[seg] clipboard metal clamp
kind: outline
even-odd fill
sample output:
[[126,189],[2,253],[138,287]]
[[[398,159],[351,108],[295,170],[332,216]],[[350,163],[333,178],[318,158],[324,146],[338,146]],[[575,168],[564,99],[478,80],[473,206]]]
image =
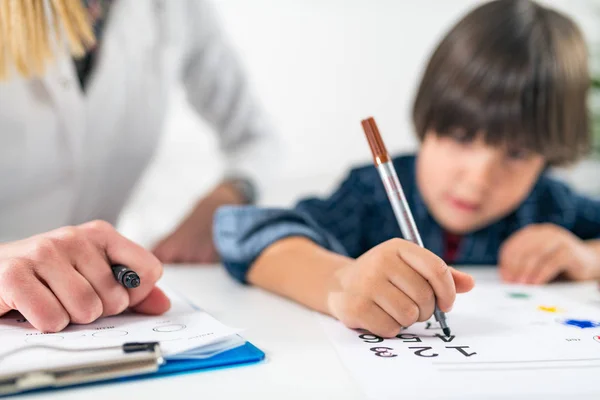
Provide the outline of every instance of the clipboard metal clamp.
[[[118,378],[135,375],[156,372],[165,361],[158,342],[131,342],[118,346],[126,355],[122,359],[98,361],[57,368],[28,371],[17,374],[0,375],[0,396],[19,393],[26,391],[51,387],[62,387]],[[81,349],[77,350],[46,346],[38,346],[55,350],[74,351],[88,351],[91,349]],[[93,350],[115,349],[115,347],[94,348]]]

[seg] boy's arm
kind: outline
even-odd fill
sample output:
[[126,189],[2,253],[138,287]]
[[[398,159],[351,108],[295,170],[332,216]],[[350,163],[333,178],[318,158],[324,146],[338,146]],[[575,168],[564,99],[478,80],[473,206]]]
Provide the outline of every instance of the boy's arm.
[[214,221],[214,240],[223,263],[233,277],[243,282],[247,281],[247,273],[254,262],[266,248],[279,241],[291,237],[303,237],[332,252],[356,257],[368,250],[364,244],[369,241],[364,239],[368,232],[365,227],[368,222],[368,205],[371,189],[362,182],[369,181],[363,174],[376,176],[376,170],[359,169],[351,172],[347,178],[331,197],[324,199],[311,198],[301,201],[295,209],[274,209],[246,206],[223,206],[217,211]]
[[456,294],[468,291],[473,287],[473,281],[470,276],[450,268],[434,254],[412,243],[399,239],[392,239],[377,246],[357,259],[353,259],[333,253],[304,238],[292,237],[277,242],[268,247],[253,264],[247,277],[251,283],[298,302],[310,308],[335,317],[351,328],[365,329],[380,336],[392,337],[398,334],[402,327],[407,327],[418,321],[425,321],[431,317],[436,302],[444,312],[448,312],[453,304]]
[[368,203],[370,195],[366,177],[355,171],[330,198],[325,200],[313,199],[302,201],[295,210],[268,209],[253,207],[223,207],[217,213],[215,220],[215,241],[225,267],[234,277],[243,282],[249,282],[336,318],[349,327],[365,329],[380,336],[391,337],[397,335],[401,328],[429,319],[433,312],[436,300],[444,312],[452,306],[456,293],[470,290],[473,285],[473,278],[450,268],[434,254],[412,243],[399,239],[391,239],[369,250],[364,248],[369,238],[365,225],[369,219]]
[[352,262],[351,258],[326,250],[308,239],[301,237],[291,237],[279,241],[268,247],[254,263],[247,276],[248,281],[253,284],[285,297],[287,297],[308,307],[324,313],[330,313],[327,303],[327,295],[336,285],[335,274],[342,268]]

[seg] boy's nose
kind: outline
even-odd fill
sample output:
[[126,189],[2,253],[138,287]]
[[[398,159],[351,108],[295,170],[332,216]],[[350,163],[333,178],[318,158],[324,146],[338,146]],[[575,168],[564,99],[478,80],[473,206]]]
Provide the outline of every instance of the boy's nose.
[[465,177],[466,182],[473,190],[484,191],[494,184],[496,179],[496,171],[500,162],[495,155],[490,153],[485,153],[473,157],[466,165]]

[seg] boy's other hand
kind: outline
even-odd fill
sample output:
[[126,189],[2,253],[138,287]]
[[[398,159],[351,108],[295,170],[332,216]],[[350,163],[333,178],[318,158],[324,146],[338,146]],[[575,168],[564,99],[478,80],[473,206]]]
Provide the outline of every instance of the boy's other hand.
[[499,260],[500,274],[503,280],[513,283],[536,284],[541,284],[549,282],[556,278],[559,274],[563,274],[569,279],[580,281],[600,278],[600,256],[595,250],[568,230],[553,224],[536,224],[527,226],[512,235],[503,245],[500,250]]
[[449,267],[438,257],[429,251],[403,239],[392,239],[377,246],[336,272],[329,292],[328,301],[329,313],[351,328],[364,329],[383,337],[395,337],[403,327],[407,327],[418,321],[426,321],[433,315],[436,297],[439,308],[445,312],[451,311],[457,293],[469,292],[475,284],[471,276]]
[[[0,315],[12,310],[17,310],[37,329],[44,332],[58,332],[71,323],[83,324],[92,322],[100,317],[118,314],[128,308],[146,314],[162,314],[170,308],[170,301],[155,284],[162,274],[162,265],[151,253],[120,235],[109,223],[97,221],[74,227],[65,227],[19,241],[0,244]],[[132,268],[140,277],[141,285],[134,289],[127,289],[117,282],[111,270],[111,264],[122,264]]]

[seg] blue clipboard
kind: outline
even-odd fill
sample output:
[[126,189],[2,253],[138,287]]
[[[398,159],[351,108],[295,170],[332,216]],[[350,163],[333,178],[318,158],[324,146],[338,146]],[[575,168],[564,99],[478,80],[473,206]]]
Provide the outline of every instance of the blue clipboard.
[[174,375],[206,371],[251,364],[261,362],[265,357],[265,353],[249,342],[245,342],[243,345],[223,352],[209,358],[197,359],[185,359],[167,360],[154,372],[107,379],[56,387],[51,386],[20,391],[4,395],[0,394],[0,398],[14,397],[23,394],[67,390],[71,388],[79,388],[103,384],[115,384],[137,380],[158,378]]
[[149,374],[144,374],[131,377],[121,378],[106,382],[125,381],[152,378],[156,377],[210,370],[255,363],[262,361],[265,357],[265,353],[247,341],[244,345],[221,353],[209,358],[203,359],[189,359],[167,360],[166,363],[159,367],[159,371]]

